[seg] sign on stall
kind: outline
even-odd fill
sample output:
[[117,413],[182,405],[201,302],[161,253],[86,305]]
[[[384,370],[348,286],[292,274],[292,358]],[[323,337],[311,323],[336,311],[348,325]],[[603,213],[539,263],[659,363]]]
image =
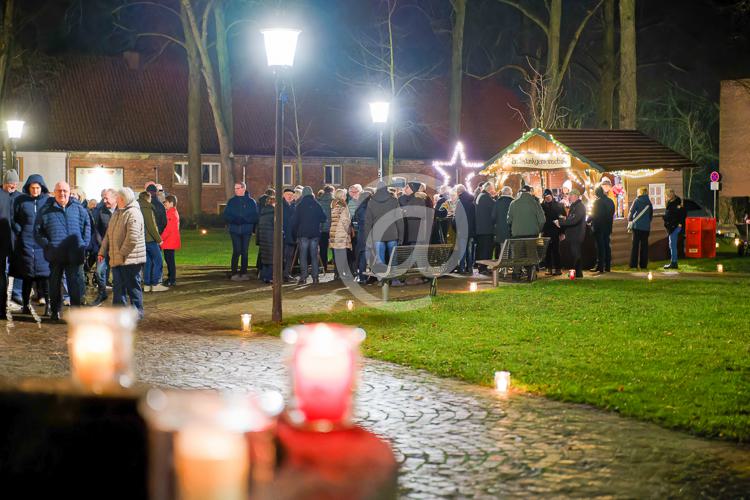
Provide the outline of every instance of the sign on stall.
[[563,153],[539,153],[525,152],[521,153],[507,154],[503,156],[503,166],[511,168],[520,168],[541,170],[548,169],[553,169],[570,168],[571,164],[571,158],[569,154]]

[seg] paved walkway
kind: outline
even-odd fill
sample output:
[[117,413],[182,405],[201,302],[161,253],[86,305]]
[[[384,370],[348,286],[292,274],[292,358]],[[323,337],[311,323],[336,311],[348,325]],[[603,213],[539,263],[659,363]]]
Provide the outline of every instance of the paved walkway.
[[[362,424],[391,441],[401,464],[400,487],[405,498],[482,498],[544,496],[565,497],[602,496],[624,498],[659,497],[743,497],[750,493],[750,448],[722,442],[705,440],[579,405],[571,405],[529,396],[498,397],[493,391],[387,363],[367,359],[358,398],[358,419]],[[164,387],[233,389],[244,388],[286,390],[286,373],[282,363],[283,345],[276,337],[246,337],[233,330],[221,330],[221,323],[236,324],[241,308],[260,310],[261,303],[250,298],[264,295],[255,284],[236,284],[211,273],[190,276],[177,291],[152,295],[148,300],[149,316],[140,328],[135,352],[139,380]],[[17,321],[12,329],[0,332],[0,366],[4,374],[15,376],[60,376],[68,373],[65,327]],[[335,285],[324,285],[313,294],[290,290],[287,309],[319,310],[315,305],[345,298]],[[416,286],[402,293],[423,293]]]

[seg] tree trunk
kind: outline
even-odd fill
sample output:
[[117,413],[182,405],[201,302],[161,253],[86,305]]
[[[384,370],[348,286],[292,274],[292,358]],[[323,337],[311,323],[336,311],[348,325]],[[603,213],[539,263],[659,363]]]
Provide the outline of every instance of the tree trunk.
[[466,0],[453,0],[453,8],[455,17],[452,32],[451,78],[449,113],[450,143],[452,145],[460,139],[461,127],[462,93],[463,63],[462,64],[464,29],[466,8]]
[[604,38],[602,46],[602,55],[601,78],[599,90],[599,98],[597,114],[599,128],[611,129],[614,126],[613,103],[615,84],[615,63],[616,59],[615,46],[615,0],[604,0]]
[[232,89],[231,70],[230,72],[225,16],[223,4],[220,1],[215,7],[216,50],[220,88],[222,112],[230,143],[230,150],[233,150],[233,141],[234,137],[233,132]]
[[[0,35],[0,104],[4,103],[6,88],[8,77],[9,62],[11,57],[13,33],[14,0],[6,0],[3,12],[2,31]],[[3,107],[0,105],[0,109]]]
[[233,182],[234,184],[232,142],[226,127],[226,122],[222,109],[220,91],[216,79],[212,62],[208,48],[207,37],[201,35],[198,25],[190,0],[180,0],[185,10],[192,37],[196,43],[201,62],[201,70],[205,81],[210,105],[219,143],[222,178],[225,189],[225,195],[227,199],[233,197]]
[[637,92],[636,83],[636,43],[635,20],[635,0],[620,0],[620,73],[619,96],[619,129],[636,129]]
[[200,113],[201,109],[201,82],[200,57],[189,27],[184,8],[181,11],[181,17],[185,39],[185,45],[189,71],[188,88],[188,171],[189,197],[189,207],[191,215],[196,216],[202,212],[202,175]]

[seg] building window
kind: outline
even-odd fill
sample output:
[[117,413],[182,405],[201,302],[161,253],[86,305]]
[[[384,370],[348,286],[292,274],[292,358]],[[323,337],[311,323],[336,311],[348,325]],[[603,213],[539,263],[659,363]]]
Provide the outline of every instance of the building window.
[[342,169],[341,165],[324,165],[324,183],[333,185],[338,186],[342,184]]
[[665,184],[661,183],[662,184],[649,184],[649,197],[654,209],[663,209],[666,207],[665,196]]
[[[220,163],[202,163],[202,184],[209,185],[220,185]],[[174,183],[180,185],[188,185],[188,162],[178,162],[174,164]]]
[[290,164],[284,164],[283,167],[283,180],[282,184],[285,186],[289,186],[293,185],[293,166]]

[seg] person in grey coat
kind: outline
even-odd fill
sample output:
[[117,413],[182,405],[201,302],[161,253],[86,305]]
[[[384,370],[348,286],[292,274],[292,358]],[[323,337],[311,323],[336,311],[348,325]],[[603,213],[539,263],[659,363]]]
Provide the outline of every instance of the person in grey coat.
[[511,202],[508,212],[507,221],[510,227],[512,238],[537,237],[543,228],[545,221],[544,213],[539,202],[531,193],[531,186],[525,185],[521,190],[520,196]]
[[647,187],[640,187],[637,192],[638,196],[633,203],[629,212],[628,220],[632,223],[632,243],[630,259],[630,268],[640,267],[641,270],[645,270],[648,265],[648,243],[653,214],[653,206],[650,200]]
[[567,216],[560,219],[556,225],[564,230],[565,239],[568,240],[571,258],[574,264],[576,279],[583,278],[582,263],[582,245],[585,238],[587,210],[580,198],[580,191],[573,189],[568,193],[568,198],[570,202],[569,212]]
[[[482,185],[482,189],[476,200],[476,237],[477,241],[476,258],[477,261],[491,259],[493,251],[493,243],[495,231],[493,215],[494,213],[496,191],[493,182],[486,182]],[[487,274],[487,266],[479,264],[479,273]]]

